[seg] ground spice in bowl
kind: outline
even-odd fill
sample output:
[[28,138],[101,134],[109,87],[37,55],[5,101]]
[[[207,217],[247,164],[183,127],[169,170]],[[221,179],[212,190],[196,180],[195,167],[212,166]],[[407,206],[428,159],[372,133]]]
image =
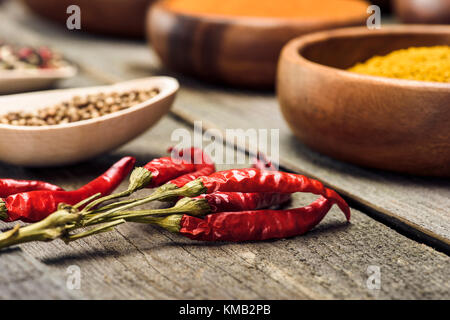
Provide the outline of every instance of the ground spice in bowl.
[[403,79],[423,81],[450,83],[450,46],[434,46],[432,47],[411,47],[407,49],[397,50],[390,53],[384,56],[376,56],[371,58],[363,63],[359,63],[347,70],[350,71],[369,75]]
[[299,19],[297,18],[330,19],[337,19],[341,18],[346,19],[353,17],[361,17],[361,13],[365,13],[369,3],[362,0],[323,0],[319,1],[303,0],[285,0],[281,1],[265,0],[168,0],[166,3],[171,10],[184,13],[193,14],[250,17],[263,17],[286,18]]
[[122,93],[114,92],[106,94],[105,93],[91,94],[84,96],[75,96],[71,99],[60,103],[53,106],[40,109],[33,113],[20,111],[16,112],[11,112],[0,116],[0,123],[3,124],[23,126],[38,126],[64,124],[84,120],[96,118],[122,110],[132,107],[149,99],[155,96],[159,93],[159,89],[152,89],[150,90],[134,90]]

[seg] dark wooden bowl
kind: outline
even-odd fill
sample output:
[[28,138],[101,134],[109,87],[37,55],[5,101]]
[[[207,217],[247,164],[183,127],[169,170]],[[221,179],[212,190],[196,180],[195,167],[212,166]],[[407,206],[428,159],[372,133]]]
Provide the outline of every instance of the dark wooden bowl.
[[164,64],[175,71],[196,76],[211,81],[217,81],[236,86],[259,88],[273,87],[275,81],[277,61],[282,47],[291,39],[310,32],[338,27],[364,24],[367,16],[365,5],[359,16],[353,15],[347,19],[331,20],[310,20],[271,18],[218,16],[201,14],[191,15],[176,12],[169,8],[166,1],[154,3],[149,10],[147,25],[148,38]]
[[81,15],[82,31],[118,36],[133,37],[144,37],[145,33],[145,20],[147,7],[156,0],[22,0],[31,10],[41,16],[66,26],[66,21],[69,15],[66,12],[68,6],[73,5],[78,5],[81,10]]
[[392,8],[391,7],[391,0],[370,0],[371,3],[379,6],[383,14],[384,13],[390,13]]
[[386,78],[358,74],[344,70],[358,62],[364,61],[375,55],[383,55],[395,50],[412,46],[450,45],[450,26],[417,26],[385,27],[379,30],[371,31],[365,28],[349,28],[326,32],[317,33],[294,39],[285,46],[280,57],[277,85],[277,93],[282,112],[291,129],[298,138],[313,149],[341,160],[364,166],[420,175],[450,176],[450,84]]
[[429,0],[425,1],[407,0],[393,0],[393,8],[395,13],[402,22],[407,23],[416,23],[439,24],[450,24],[450,0]]

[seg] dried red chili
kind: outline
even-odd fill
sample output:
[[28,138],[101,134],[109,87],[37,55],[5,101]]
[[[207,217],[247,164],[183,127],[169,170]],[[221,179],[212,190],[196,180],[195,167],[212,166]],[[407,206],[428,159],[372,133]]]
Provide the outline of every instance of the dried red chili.
[[269,193],[253,193],[231,192],[217,192],[210,194],[204,194],[194,198],[194,201],[205,201],[211,210],[207,213],[215,213],[219,212],[256,210],[282,204],[290,200],[291,194]]
[[195,169],[193,162],[183,160],[179,161],[175,161],[172,157],[161,157],[163,158],[154,159],[142,167],[151,173],[151,181],[144,187],[150,188],[154,188],[160,186],[165,183],[171,180],[180,176],[194,171]]
[[251,168],[237,169],[216,172],[209,176],[203,176],[187,184],[182,188],[175,191],[178,195],[185,196],[193,196],[204,193],[211,193],[219,191],[230,192],[269,192],[284,193],[307,192],[323,196],[339,206],[349,219],[350,215],[350,209],[346,202],[333,190],[327,188],[320,182],[302,175],[276,171],[268,171]]
[[[168,184],[172,184],[179,188],[183,186],[187,183],[196,179],[201,176],[206,176],[211,174],[215,172],[215,166],[209,156],[204,153],[201,149],[195,148],[191,148],[189,149],[185,149],[178,152],[175,150],[180,158],[185,158],[187,151],[190,156],[190,162],[194,164],[194,168],[193,172],[185,174],[174,179],[168,182]],[[175,151],[174,149],[170,147],[169,152]]]
[[[143,167],[139,167],[135,169],[130,179],[130,185],[136,190],[143,187],[152,188],[158,187],[167,184],[171,184],[165,188],[173,189],[184,182],[184,184],[197,178],[202,175],[209,175],[215,171],[214,165],[210,159],[201,149],[193,148],[189,148],[178,151],[175,150],[176,156],[158,158],[151,161]],[[169,148],[170,153],[174,148]]]
[[131,170],[135,163],[135,158],[131,157],[124,157],[116,163],[102,175],[77,190],[71,191],[37,191],[25,192],[12,195],[0,201],[0,217],[7,221],[12,221],[21,220],[27,222],[33,222],[41,220],[57,210],[58,204],[63,203],[73,205],[98,193],[102,195],[108,195],[121,183]]
[[[170,147],[169,152],[175,151],[172,157],[166,157],[153,160],[144,167],[136,167],[131,174],[129,188],[123,192],[96,200],[90,203],[86,208],[88,210],[102,202],[116,198],[128,195],[137,190],[146,186],[151,188],[159,186],[159,188],[154,192],[154,196],[158,194],[163,194],[171,190],[177,189],[181,186],[205,174],[209,174],[215,171],[215,166],[211,160],[201,149],[195,148],[189,148],[177,151]],[[92,220],[87,220],[86,223],[91,223],[119,210],[126,209],[138,205],[140,200],[126,200],[124,201],[115,203],[102,207],[105,212],[92,217]],[[155,197],[155,199],[141,199],[145,203],[158,199]],[[175,196],[164,199],[171,200],[179,198]]]
[[0,198],[4,198],[17,193],[33,191],[39,190],[60,191],[64,190],[58,186],[42,181],[28,180],[4,179],[0,179]]
[[114,215],[114,219],[124,219],[131,221],[139,222],[141,218],[152,216],[164,216],[181,213],[184,213],[195,216],[202,216],[213,213],[256,210],[282,204],[290,200],[290,194],[264,193],[251,193],[229,192],[217,192],[212,194],[206,194],[193,198],[183,198],[176,203],[174,207],[170,208],[134,211],[123,211]]
[[228,241],[232,242],[251,241],[257,241],[271,239],[277,239],[291,237],[303,234],[315,227],[325,216],[332,206],[334,202],[324,197],[320,197],[310,205],[300,208],[284,210],[265,210],[230,212],[225,212],[207,215],[204,219],[184,214],[184,215],[179,214],[166,217],[147,217],[139,221],[155,224],[173,232],[179,233],[191,239],[205,241]]

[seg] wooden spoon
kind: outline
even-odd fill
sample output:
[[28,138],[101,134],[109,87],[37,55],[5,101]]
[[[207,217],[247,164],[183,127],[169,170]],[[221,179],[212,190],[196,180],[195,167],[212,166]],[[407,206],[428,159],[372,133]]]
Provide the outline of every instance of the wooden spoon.
[[0,70],[0,94],[6,94],[36,90],[48,88],[59,80],[66,79],[75,76],[77,69],[71,66],[66,66],[59,68],[43,69],[9,70]]
[[43,126],[20,126],[0,124],[0,161],[23,166],[50,166],[74,163],[91,158],[118,147],[139,135],[153,125],[165,114],[169,111],[179,86],[175,79],[168,77],[153,77],[124,82],[108,86],[46,91],[5,96],[0,98],[1,112],[5,114],[11,111],[31,111],[54,105],[68,100],[75,95],[82,96],[95,93],[122,92],[138,89],[149,89],[158,88],[161,92],[154,97],[135,106],[93,119],[63,124]]

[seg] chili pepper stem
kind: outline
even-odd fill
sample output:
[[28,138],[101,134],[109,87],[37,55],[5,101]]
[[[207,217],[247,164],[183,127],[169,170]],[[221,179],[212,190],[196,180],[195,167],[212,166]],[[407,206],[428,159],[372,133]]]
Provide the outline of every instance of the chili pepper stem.
[[117,212],[117,216],[113,214],[108,216],[108,220],[124,219],[127,221],[134,221],[141,218],[156,216],[163,217],[175,214],[181,214],[188,213],[193,216],[202,216],[211,212],[211,208],[207,201],[204,199],[182,198],[173,208],[166,208],[149,210],[127,211],[123,211]]
[[[149,196],[115,208],[111,210],[98,214],[84,222],[84,225],[88,225],[100,220],[113,214],[117,212],[122,211],[141,205],[148,203],[155,200],[166,201],[175,199],[179,197],[195,197],[207,191],[200,179],[196,180],[192,181],[180,188],[176,188],[176,186],[171,187],[169,184],[164,185],[157,189],[154,193]],[[177,189],[170,189],[175,188]]]
[[70,227],[78,223],[82,217],[81,213],[74,211],[70,211],[64,208],[55,212],[43,220],[39,222],[22,227],[17,224],[13,229],[0,234],[0,249],[10,246],[26,242],[37,241],[50,241],[62,236]]
[[110,200],[131,195],[133,193],[143,188],[150,183],[152,177],[152,173],[146,169],[142,167],[136,167],[132,172],[130,176],[130,180],[128,188],[125,191],[111,195],[100,198],[92,202],[85,207],[84,211],[87,211],[101,203]]
[[5,202],[1,200],[0,201],[0,220],[7,220],[8,218],[7,208]]
[[171,232],[175,233],[179,233],[181,228],[181,220],[183,216],[184,215],[178,214],[174,214],[176,215],[170,215],[166,217],[141,217],[134,220],[131,222],[143,223],[155,225],[163,228]]
[[126,222],[125,220],[121,219],[122,220],[113,221],[92,229],[76,234],[71,235],[67,234],[62,236],[62,240],[67,244],[73,241],[90,236],[96,234],[112,231],[116,226]]
[[97,193],[92,196],[81,201],[73,206],[74,209],[77,209],[88,203],[101,196],[101,193]]

